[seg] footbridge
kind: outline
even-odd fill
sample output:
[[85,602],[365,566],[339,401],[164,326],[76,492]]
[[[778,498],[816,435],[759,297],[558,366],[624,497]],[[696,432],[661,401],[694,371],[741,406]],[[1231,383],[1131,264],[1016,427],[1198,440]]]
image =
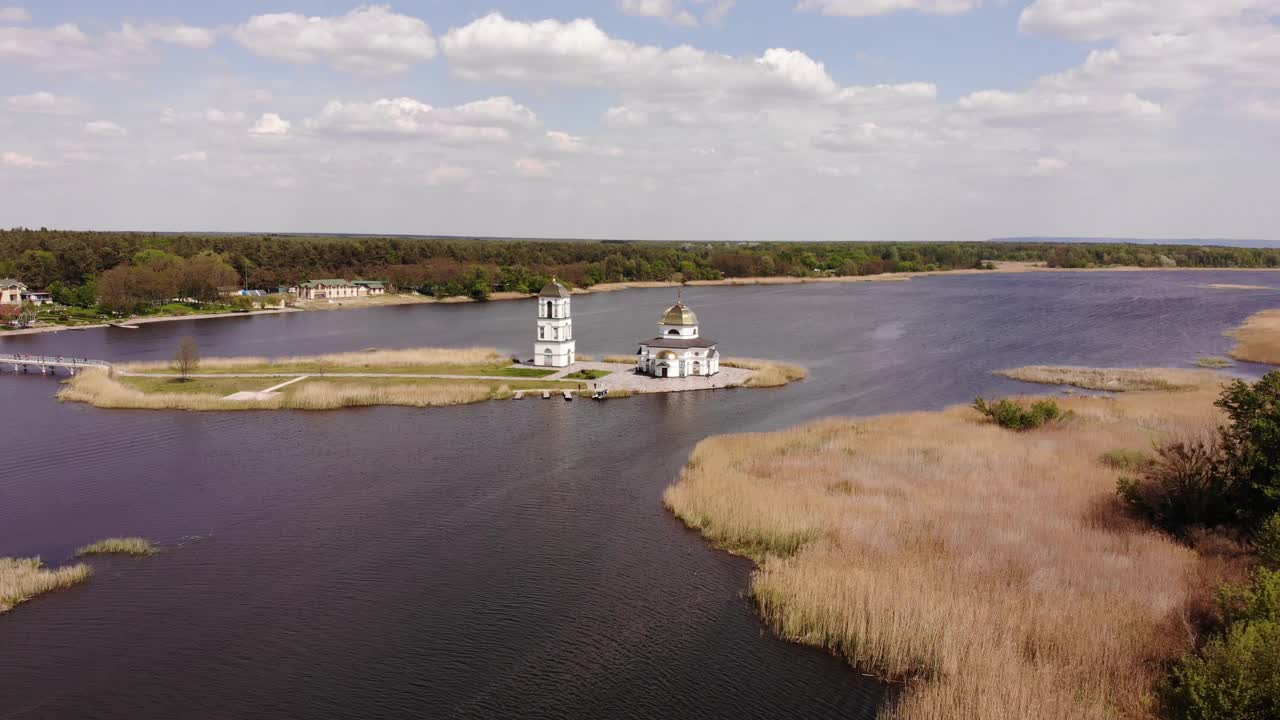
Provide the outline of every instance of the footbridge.
[[32,355],[26,354],[0,354],[0,372],[11,369],[14,373],[24,373],[38,371],[42,374],[56,374],[60,369],[70,375],[75,375],[83,369],[92,368],[100,368],[111,369],[110,362],[78,357]]

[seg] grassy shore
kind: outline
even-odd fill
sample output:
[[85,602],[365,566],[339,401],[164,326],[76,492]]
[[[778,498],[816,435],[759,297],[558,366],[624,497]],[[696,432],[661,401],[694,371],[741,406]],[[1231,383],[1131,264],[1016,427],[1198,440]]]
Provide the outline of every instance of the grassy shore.
[[1242,325],[1227,334],[1237,340],[1237,344],[1230,353],[1231,357],[1244,361],[1280,365],[1280,310],[1268,310],[1250,316]]
[[20,558],[0,557],[0,614],[7,612],[17,605],[39,595],[67,588],[87,581],[91,574],[91,570],[87,565],[79,564],[53,569],[46,568],[39,558]]
[[[310,374],[357,373],[434,374],[539,378],[556,373],[554,369],[514,367],[511,360],[492,348],[417,348],[398,350],[371,349],[366,351],[293,357],[211,357],[202,359],[196,374]],[[165,374],[174,372],[172,364],[166,361],[122,363],[116,368],[126,372]]]
[[805,379],[808,375],[807,369],[796,365],[769,360],[741,358],[727,358],[721,360],[721,366],[753,370],[752,374],[743,387],[760,388],[778,387]]
[[240,391],[265,389],[263,383],[278,384],[279,379],[247,378],[203,378],[185,382],[172,378],[155,378],[139,376],[114,377],[104,370],[89,370],[71,379],[58,394],[59,400],[86,403],[105,409],[133,409],[211,411],[254,410],[325,410],[383,405],[418,407],[432,407],[465,404],[510,398],[513,392],[547,389],[579,391],[585,386],[581,383],[538,380],[463,380],[443,378],[311,378],[292,384],[269,396],[243,399],[227,399],[227,395]]
[[680,480],[665,493],[664,502],[677,516],[717,545],[756,560],[750,591],[764,619],[785,638],[830,650],[858,667],[907,685],[883,717],[904,720],[1072,720],[1149,717],[1151,692],[1162,664],[1191,645],[1188,616],[1216,586],[1213,564],[1182,545],[1127,520],[1115,500],[1117,450],[1146,449],[1158,438],[1199,432],[1217,423],[1217,380],[1207,373],[1202,382],[1178,392],[1134,392],[1112,397],[1076,397],[1060,400],[1069,418],[1020,434],[987,423],[970,407],[857,420],[831,419],[773,433],[716,437],[699,444]]
[[1027,366],[1021,368],[997,371],[997,375],[1027,382],[1055,385],[1066,385],[1095,390],[1121,392],[1146,391],[1175,391],[1192,389],[1214,382],[1215,375],[1206,371],[1154,368],[1087,368],[1067,366]]
[[115,554],[120,554],[138,556],[147,556],[154,555],[157,551],[153,544],[144,538],[132,537],[124,538],[109,538],[78,548],[74,556],[79,557],[92,555]]

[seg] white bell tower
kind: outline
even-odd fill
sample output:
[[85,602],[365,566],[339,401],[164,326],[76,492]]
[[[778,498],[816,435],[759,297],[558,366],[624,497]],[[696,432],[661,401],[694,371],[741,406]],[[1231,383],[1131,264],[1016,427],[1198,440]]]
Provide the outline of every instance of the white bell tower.
[[576,363],[576,344],[573,337],[570,293],[566,287],[553,280],[542,289],[537,299],[538,303],[537,338],[535,345],[534,364],[538,366],[559,367],[567,367]]

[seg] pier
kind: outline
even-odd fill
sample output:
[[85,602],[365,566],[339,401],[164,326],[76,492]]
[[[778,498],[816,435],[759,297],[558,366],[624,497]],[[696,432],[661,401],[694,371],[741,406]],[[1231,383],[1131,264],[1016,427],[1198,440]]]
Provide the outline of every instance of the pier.
[[83,358],[60,356],[50,356],[19,354],[0,354],[0,371],[11,369],[16,373],[24,373],[38,369],[42,375],[57,374],[57,370],[64,370],[69,375],[75,376],[80,370],[88,368],[103,368],[110,369],[111,364],[105,361]]

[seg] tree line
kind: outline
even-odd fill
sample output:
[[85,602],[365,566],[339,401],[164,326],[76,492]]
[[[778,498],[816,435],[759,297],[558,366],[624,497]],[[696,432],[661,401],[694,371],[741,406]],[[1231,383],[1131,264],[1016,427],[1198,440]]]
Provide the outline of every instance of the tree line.
[[386,279],[399,287],[436,295],[468,295],[481,298],[493,291],[534,292],[552,277],[583,287],[606,282],[794,276],[857,276],[896,272],[981,268],[998,261],[1033,261],[1067,269],[1110,265],[1263,268],[1280,267],[1280,249],[1147,245],[1014,242],[939,243],[819,243],[815,242],[713,243],[502,240],[426,238],[169,234],[18,229],[0,231],[0,276],[17,276],[33,288],[53,289],[80,305],[93,293],[109,295],[113,305],[125,306],[164,295],[198,298],[219,285],[269,289],[323,277]]

